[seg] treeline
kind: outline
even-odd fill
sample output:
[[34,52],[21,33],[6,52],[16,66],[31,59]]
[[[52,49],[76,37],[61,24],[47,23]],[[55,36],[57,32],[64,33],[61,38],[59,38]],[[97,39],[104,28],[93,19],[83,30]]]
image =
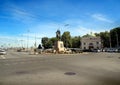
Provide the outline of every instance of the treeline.
[[[64,43],[64,46],[67,48],[80,48],[81,44],[80,40],[81,42],[81,37],[79,36],[72,37],[70,33],[70,32],[67,31],[63,33],[61,37],[61,39]],[[43,37],[41,41],[42,42],[42,46],[46,49],[51,48],[55,45],[55,43],[57,40],[57,38],[55,37],[50,38],[46,37]]]
[[108,32],[108,31],[97,33],[95,33],[96,36],[100,36],[102,41],[101,41],[103,45],[103,48],[108,47],[106,48],[113,47],[111,48],[120,47],[120,27],[117,27],[112,29]]
[[[114,28],[109,31],[102,32],[98,33],[95,33],[95,36],[100,36],[101,37],[101,41],[104,49],[106,46],[107,48],[110,47],[119,47],[120,45],[120,27],[115,27],[117,28]],[[80,48],[81,46],[81,38],[86,36],[90,36],[91,35],[87,34],[81,37],[82,36],[73,36],[75,37],[71,36],[71,35],[69,31],[64,32],[61,36],[61,40],[64,42],[64,46],[67,48]],[[49,38],[47,37],[43,37],[41,41],[42,45],[45,49],[52,48],[57,40],[57,38],[55,37]]]

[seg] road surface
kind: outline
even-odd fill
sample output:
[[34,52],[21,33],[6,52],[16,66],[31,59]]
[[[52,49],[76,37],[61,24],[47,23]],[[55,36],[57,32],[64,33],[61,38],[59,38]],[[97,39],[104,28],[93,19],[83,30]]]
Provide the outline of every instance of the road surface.
[[7,55],[4,56],[0,55],[0,85],[120,85],[120,53],[93,53],[73,54],[49,54],[31,55],[27,54],[29,53],[21,52],[9,51],[8,50]]

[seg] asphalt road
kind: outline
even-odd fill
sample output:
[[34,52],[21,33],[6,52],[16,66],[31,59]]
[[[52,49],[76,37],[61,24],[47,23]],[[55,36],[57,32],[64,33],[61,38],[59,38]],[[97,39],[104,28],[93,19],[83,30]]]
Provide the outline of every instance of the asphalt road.
[[51,54],[31,55],[27,54],[29,53],[19,52],[9,51],[8,50],[7,55],[3,56],[0,55],[0,85],[120,85],[120,53],[93,53],[73,54]]

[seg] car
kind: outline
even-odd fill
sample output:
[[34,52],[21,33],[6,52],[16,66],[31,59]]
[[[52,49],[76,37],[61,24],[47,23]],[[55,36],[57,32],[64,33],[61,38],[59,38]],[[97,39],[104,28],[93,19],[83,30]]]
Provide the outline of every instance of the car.
[[101,50],[99,49],[93,49],[92,52],[101,52]]
[[109,48],[108,47],[107,52],[117,52],[119,50],[115,48]]
[[118,47],[117,52],[120,53],[120,48],[119,49]]
[[82,53],[84,51],[82,49],[78,48],[71,48],[71,51],[74,53]]
[[7,54],[5,50],[0,50],[0,55],[6,55]]

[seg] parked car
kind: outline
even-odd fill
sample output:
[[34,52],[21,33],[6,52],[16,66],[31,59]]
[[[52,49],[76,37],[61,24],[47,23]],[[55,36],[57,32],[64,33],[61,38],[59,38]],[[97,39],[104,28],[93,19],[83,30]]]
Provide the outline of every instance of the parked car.
[[105,51],[110,52],[118,52],[118,49],[114,48],[109,48]]
[[101,52],[101,50],[99,49],[93,49],[92,52]]
[[5,50],[0,50],[0,55],[6,55],[7,54]]
[[71,48],[71,51],[74,53],[82,53],[84,51],[82,49],[78,48]]

